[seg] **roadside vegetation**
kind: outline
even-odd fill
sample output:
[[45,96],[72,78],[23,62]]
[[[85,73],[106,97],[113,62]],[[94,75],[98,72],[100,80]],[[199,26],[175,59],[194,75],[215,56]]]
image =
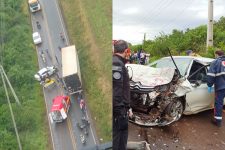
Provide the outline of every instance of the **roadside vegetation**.
[[[33,76],[38,68],[36,53],[35,47],[33,46],[32,37],[32,30],[30,22],[29,13],[27,6],[27,0],[5,0],[1,4],[0,15],[1,20],[0,33],[0,39],[4,39],[0,41],[3,49],[0,50],[0,54],[3,59],[3,66],[6,73],[21,103],[20,107],[17,105],[8,87],[8,90],[10,94],[10,100],[12,105],[19,134],[23,150],[41,150],[50,149],[49,145],[48,136],[48,124],[45,110],[45,106],[42,93],[42,90],[39,84],[34,80]],[[15,132],[10,113],[1,77],[0,79],[0,150],[14,150],[19,149],[18,146]]]
[[[186,50],[193,50],[193,52],[197,53],[202,56],[207,57],[214,57],[214,50],[219,49],[221,49],[225,51],[225,39],[224,41],[225,33],[225,17],[221,17],[219,20],[214,23],[214,39],[213,44],[214,42],[214,47],[209,48],[208,52],[206,52],[207,25],[202,25],[192,29],[186,29],[185,31],[181,31],[176,29],[173,30],[171,34],[166,35],[162,33],[154,40],[149,40],[145,41],[143,48],[146,52],[151,54],[151,61],[152,61],[160,57],[167,56],[169,55],[167,49],[167,47],[171,50],[173,55],[185,55]],[[142,45],[135,45],[131,46],[132,51],[137,51],[137,50],[142,48]]]
[[111,141],[112,139],[112,89],[111,72],[111,68],[112,60],[111,62],[112,48],[112,1],[100,0],[95,0],[91,2],[88,0],[61,0],[61,5],[69,35],[70,36],[71,44],[75,44],[78,52],[83,83],[85,92],[85,96],[88,102],[92,117],[94,121],[97,132],[98,137],[104,139],[100,142]]

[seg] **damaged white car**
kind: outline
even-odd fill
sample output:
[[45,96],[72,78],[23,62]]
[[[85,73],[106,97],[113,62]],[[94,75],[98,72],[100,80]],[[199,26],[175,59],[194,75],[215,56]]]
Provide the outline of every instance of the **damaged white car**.
[[133,111],[133,118],[130,118],[130,121],[140,125],[149,126],[162,126],[167,125],[171,123],[180,119],[183,114],[194,114],[199,112],[205,110],[213,108],[214,98],[213,93],[207,93],[206,75],[208,70],[209,63],[213,61],[213,59],[200,57],[184,56],[174,56],[174,63],[171,57],[166,57],[154,62],[148,66],[139,65],[135,64],[127,64],[129,75],[131,79],[130,81],[131,97],[131,107]]

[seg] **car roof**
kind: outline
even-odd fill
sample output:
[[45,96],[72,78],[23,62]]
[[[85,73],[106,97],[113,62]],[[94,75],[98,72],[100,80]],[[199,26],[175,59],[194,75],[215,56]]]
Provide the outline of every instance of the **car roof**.
[[35,32],[34,31],[33,36],[39,36],[39,33],[37,32]]
[[57,110],[59,110],[63,107],[62,100],[67,98],[67,96],[57,96],[53,99],[53,103],[51,108],[51,112]]
[[40,74],[44,74],[43,73],[48,71],[48,69],[47,68],[43,68],[37,72]]
[[29,3],[33,3],[38,1],[37,0],[29,0]]
[[[209,63],[213,61],[215,59],[205,57],[201,57],[189,56],[173,56],[173,58],[180,58],[191,59],[196,60],[200,62]],[[167,57],[160,58],[163,59],[167,59],[172,57],[169,56]]]

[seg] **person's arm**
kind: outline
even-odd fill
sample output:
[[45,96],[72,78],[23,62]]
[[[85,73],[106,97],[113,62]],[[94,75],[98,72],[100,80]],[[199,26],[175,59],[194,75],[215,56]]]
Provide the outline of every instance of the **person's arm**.
[[127,111],[130,109],[130,80],[128,72],[128,70],[124,65],[123,70],[124,76],[124,80],[123,85],[124,83],[123,88],[125,89],[123,97],[124,95],[124,101],[123,102],[125,106]]
[[123,105],[122,101],[123,99],[123,70],[121,65],[119,64],[113,64],[112,70],[113,86],[113,101],[114,101],[116,105]]
[[216,67],[217,61],[213,61],[210,66],[209,70],[207,74],[207,83],[208,87],[212,87],[215,82],[216,72],[217,74],[216,69]]

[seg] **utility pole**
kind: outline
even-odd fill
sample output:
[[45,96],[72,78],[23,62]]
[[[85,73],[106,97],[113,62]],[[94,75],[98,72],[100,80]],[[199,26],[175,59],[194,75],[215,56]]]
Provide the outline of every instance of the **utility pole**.
[[213,46],[213,0],[208,0],[208,19],[207,34],[207,51],[209,46],[210,47]]
[[144,33],[144,37],[142,47],[143,50],[144,48],[146,37],[146,33]]

